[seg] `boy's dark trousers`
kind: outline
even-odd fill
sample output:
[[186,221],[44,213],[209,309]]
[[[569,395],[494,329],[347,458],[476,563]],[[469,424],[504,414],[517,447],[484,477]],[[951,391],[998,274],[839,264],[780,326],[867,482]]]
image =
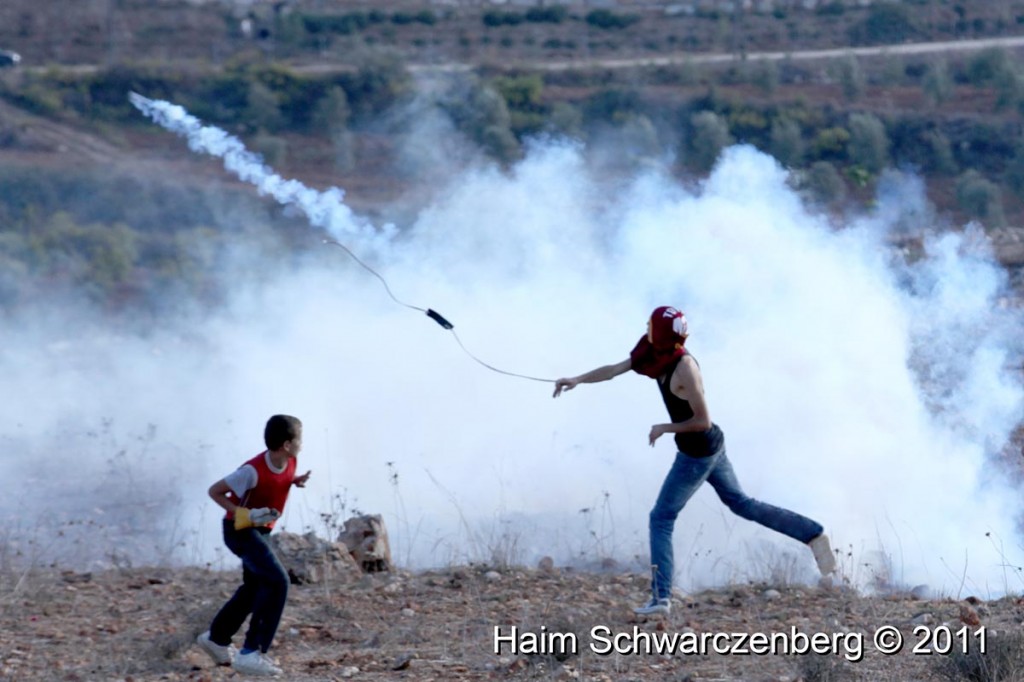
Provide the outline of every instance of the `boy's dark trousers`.
[[252,615],[243,646],[245,649],[258,650],[264,653],[268,651],[276,633],[285,604],[289,585],[289,576],[269,545],[266,538],[270,531],[265,528],[249,528],[235,531],[233,521],[224,519],[223,528],[224,541],[229,550],[240,558],[243,564],[243,583],[213,619],[210,629],[210,640],[222,646],[230,644],[231,638],[241,627],[247,616]]

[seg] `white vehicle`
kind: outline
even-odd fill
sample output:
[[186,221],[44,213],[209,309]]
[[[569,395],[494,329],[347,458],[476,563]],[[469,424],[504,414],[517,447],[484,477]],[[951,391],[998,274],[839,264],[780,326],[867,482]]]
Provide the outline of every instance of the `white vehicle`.
[[5,50],[0,50],[0,68],[4,68],[17,66],[21,60],[21,56],[16,52]]

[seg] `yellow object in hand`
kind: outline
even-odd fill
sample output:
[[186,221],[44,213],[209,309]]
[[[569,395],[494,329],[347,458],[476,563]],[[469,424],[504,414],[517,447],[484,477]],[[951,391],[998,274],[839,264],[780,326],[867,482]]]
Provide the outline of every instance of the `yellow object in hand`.
[[265,526],[277,519],[281,515],[277,510],[269,508],[250,509],[243,507],[236,507],[234,514],[234,526],[235,530],[241,530],[252,527]]

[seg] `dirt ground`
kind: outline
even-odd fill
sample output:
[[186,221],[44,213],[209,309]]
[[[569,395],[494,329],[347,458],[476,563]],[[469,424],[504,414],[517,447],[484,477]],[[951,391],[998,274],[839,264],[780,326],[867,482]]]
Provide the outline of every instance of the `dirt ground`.
[[[985,603],[973,597],[928,599],[906,594],[866,597],[849,588],[790,585],[743,584],[676,597],[670,617],[636,618],[630,608],[645,599],[646,577],[634,573],[468,566],[416,573],[399,571],[293,586],[272,653],[288,680],[673,680],[818,681],[829,680],[1017,680],[1024,600],[1012,596]],[[33,680],[214,681],[244,679],[230,668],[217,667],[191,642],[235,587],[241,572],[157,567],[89,573],[37,569],[23,573],[9,572],[0,579],[0,680],[14,682]],[[874,638],[892,638],[897,631],[905,639],[899,654],[881,654]],[[676,651],[648,651],[652,636],[677,639]],[[495,654],[495,635],[511,639],[517,628],[518,654],[507,643]],[[792,653],[802,647],[828,653]],[[702,639],[709,652],[698,652]]]

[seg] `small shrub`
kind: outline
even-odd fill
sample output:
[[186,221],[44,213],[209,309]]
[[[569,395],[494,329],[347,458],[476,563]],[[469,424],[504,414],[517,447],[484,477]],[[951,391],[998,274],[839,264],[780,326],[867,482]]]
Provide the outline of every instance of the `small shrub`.
[[823,204],[835,204],[840,203],[846,199],[847,192],[845,183],[840,173],[832,163],[825,161],[820,161],[813,164],[802,176],[799,184],[801,189],[808,193],[813,200]]
[[552,108],[547,120],[546,128],[554,133],[572,137],[580,137],[583,127],[583,117],[579,108],[569,103],[563,102],[558,102]]
[[587,13],[585,17],[586,23],[592,26],[603,29],[624,29],[639,21],[641,17],[631,14],[619,14],[607,9],[596,9]]
[[948,656],[938,659],[936,667],[940,678],[949,682],[1018,682],[1022,679],[1021,672],[1024,668],[1024,636],[1017,632],[1003,632],[989,635],[986,652],[982,653],[977,645],[966,653],[956,652]]
[[935,130],[925,134],[924,138],[929,151],[930,161],[926,170],[944,175],[954,175],[958,169],[949,139],[941,131]]
[[272,167],[279,167],[285,162],[287,155],[287,142],[283,138],[271,135],[265,131],[261,131],[251,140],[251,146],[254,151],[262,156],[265,164]]
[[325,131],[332,135],[347,129],[349,118],[351,113],[347,95],[342,87],[334,86],[316,103],[312,114],[311,121],[314,129],[318,131]]
[[855,113],[850,116],[849,125],[850,138],[848,148],[848,156],[850,161],[872,174],[877,174],[888,164],[890,143],[884,124],[875,115],[862,113]]
[[560,6],[542,7],[533,7],[527,10],[525,16],[526,21],[537,23],[561,23],[567,18],[568,12],[565,6]]
[[485,26],[490,27],[499,27],[505,25],[513,26],[521,24],[525,19],[524,15],[514,12],[509,12],[494,10],[488,10],[482,14],[482,20]]
[[851,42],[855,44],[884,44],[899,43],[913,39],[918,36],[919,31],[912,19],[908,8],[900,4],[889,2],[881,2],[872,4],[865,19],[851,27],[849,34]]
[[969,61],[967,67],[967,76],[969,83],[977,87],[985,87],[990,85],[1008,68],[1010,61],[1006,51],[1001,48],[990,48],[977,52]]
[[1000,187],[972,169],[962,174],[957,180],[955,192],[957,201],[961,209],[970,217],[981,221],[990,227],[1002,226],[1005,222]]
[[282,125],[283,119],[278,98],[268,87],[257,81],[249,85],[245,114],[246,122],[256,128],[271,130],[276,130]]
[[850,138],[850,133],[843,127],[830,127],[819,131],[812,144],[812,153],[815,158],[821,160],[845,160],[847,156],[847,148]]
[[858,58],[853,55],[847,55],[836,64],[837,75],[844,97],[849,101],[855,101],[863,95],[866,88],[866,78]]
[[951,96],[953,92],[953,83],[948,71],[948,66],[945,60],[938,60],[931,64],[922,82],[922,89],[927,98],[934,104],[940,104],[948,100]]
[[415,13],[414,20],[419,23],[430,26],[436,25],[438,19],[434,12],[428,9],[424,9]]
[[799,125],[795,122],[787,118],[773,120],[770,133],[769,153],[783,165],[787,167],[796,167],[802,164],[805,152],[805,145]]
[[686,160],[689,167],[698,172],[706,172],[710,171],[722,150],[734,142],[726,121],[720,116],[711,111],[702,111],[693,115],[690,120],[691,131],[686,146]]
[[996,101],[995,105],[997,109],[1004,109],[1017,107],[1020,102],[1024,101],[1024,79],[1015,64],[1008,64],[996,77],[994,85],[996,94]]
[[826,16],[835,17],[842,16],[845,12],[845,6],[841,0],[832,0],[831,2],[825,3],[817,7],[816,14],[820,16]]
[[774,60],[761,60],[751,67],[750,76],[751,83],[757,86],[765,95],[771,95],[775,93],[778,87],[780,80],[778,63]]

